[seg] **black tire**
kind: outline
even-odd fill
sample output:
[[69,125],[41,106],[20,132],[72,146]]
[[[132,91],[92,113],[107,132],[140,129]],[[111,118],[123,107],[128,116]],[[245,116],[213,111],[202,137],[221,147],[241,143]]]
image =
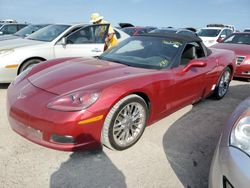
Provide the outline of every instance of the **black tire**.
[[29,68],[41,62],[43,60],[36,58],[28,60],[22,64],[19,70],[19,74]]
[[213,94],[214,98],[218,100],[222,99],[226,94],[228,92],[229,86],[231,79],[231,69],[228,67],[226,67],[223,72],[217,84]]
[[116,103],[109,112],[105,120],[102,131],[102,144],[109,148],[113,150],[123,150],[128,148],[135,144],[139,140],[143,133],[146,126],[148,115],[148,110],[147,105],[143,99],[137,95],[132,94],[125,97]]

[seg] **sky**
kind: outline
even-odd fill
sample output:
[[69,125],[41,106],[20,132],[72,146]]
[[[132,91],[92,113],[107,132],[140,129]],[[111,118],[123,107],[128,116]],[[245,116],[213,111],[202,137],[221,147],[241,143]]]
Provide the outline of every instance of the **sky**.
[[100,13],[104,18],[105,20],[111,22],[115,27],[121,22],[128,22],[140,26],[155,26],[159,27],[170,26],[178,28],[181,27],[191,27],[200,28],[205,26],[210,23],[220,23],[234,25],[237,29],[242,30],[245,28],[250,28],[250,0],[122,0],[124,1],[118,0],[0,0],[0,19],[14,19],[20,22],[39,23],[77,23],[81,22],[88,23],[91,13],[96,12]]

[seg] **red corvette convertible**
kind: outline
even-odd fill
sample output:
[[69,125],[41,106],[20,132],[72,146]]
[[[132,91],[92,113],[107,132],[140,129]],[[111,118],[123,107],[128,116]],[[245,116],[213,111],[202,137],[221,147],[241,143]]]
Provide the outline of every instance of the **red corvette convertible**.
[[146,34],[144,35],[131,37],[96,58],[68,58],[51,60],[38,65],[21,73],[8,88],[7,99],[8,118],[12,129],[27,139],[41,145],[55,149],[69,151],[80,149],[86,149],[103,145],[116,150],[123,150],[135,144],[144,132],[145,127],[183,107],[213,94],[215,98],[220,99],[226,94],[235,68],[235,53],[228,50],[210,50],[206,48],[198,37],[192,37],[173,34]]
[[234,77],[238,77],[245,78],[249,80],[250,80],[250,32],[245,32],[241,33],[234,33],[225,39],[220,43],[217,44],[211,47],[221,49],[228,49],[234,51],[236,55],[236,70],[234,76]]

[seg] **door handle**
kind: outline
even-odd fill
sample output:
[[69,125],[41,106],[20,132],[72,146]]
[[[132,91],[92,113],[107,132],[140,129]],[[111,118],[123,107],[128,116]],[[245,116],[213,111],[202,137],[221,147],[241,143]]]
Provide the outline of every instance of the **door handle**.
[[95,52],[101,52],[103,51],[97,48],[95,48],[90,51]]

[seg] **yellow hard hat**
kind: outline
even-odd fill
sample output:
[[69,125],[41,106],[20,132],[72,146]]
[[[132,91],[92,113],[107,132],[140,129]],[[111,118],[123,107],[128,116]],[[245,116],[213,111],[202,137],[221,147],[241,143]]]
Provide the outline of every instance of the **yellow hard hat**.
[[98,21],[103,19],[105,17],[102,16],[98,13],[92,13],[90,18],[90,22],[93,23],[98,22]]

